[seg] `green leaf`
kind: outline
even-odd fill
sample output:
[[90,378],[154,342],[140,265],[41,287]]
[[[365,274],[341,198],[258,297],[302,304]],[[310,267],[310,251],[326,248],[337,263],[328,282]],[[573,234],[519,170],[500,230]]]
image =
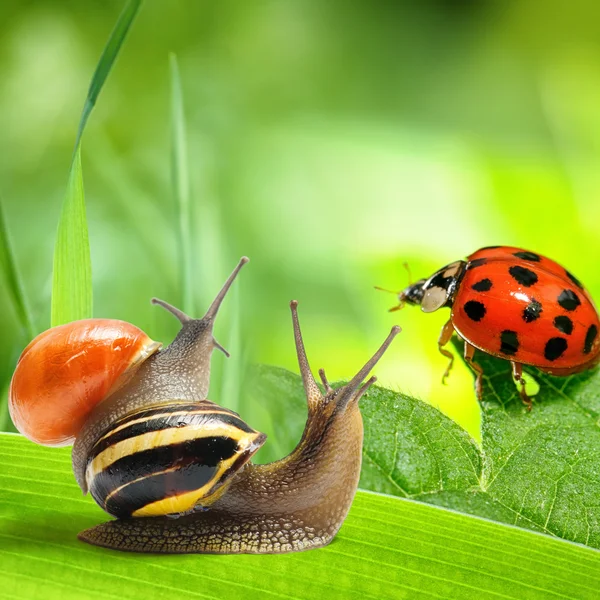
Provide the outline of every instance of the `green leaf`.
[[91,499],[82,497],[70,470],[69,448],[39,448],[18,435],[0,434],[0,596],[15,599],[46,598],[63,600],[89,598],[124,600],[138,598],[242,599],[247,597],[304,599],[323,598],[351,600],[356,599],[511,599],[596,598],[600,583],[600,553],[567,542],[415,502],[359,491],[348,517],[336,539],[326,548],[288,555],[238,556],[185,555],[161,556],[120,553],[86,545],[76,539],[77,532],[107,518]]
[[596,369],[565,378],[552,377],[535,369],[527,369],[539,385],[532,411],[528,412],[522,403],[512,379],[510,363],[479,352],[475,358],[485,371],[482,407],[482,431],[484,466],[481,478],[486,495],[509,509],[514,514],[512,522],[523,527],[540,528],[545,532],[595,547],[600,547],[600,440],[600,371]]
[[474,440],[455,423],[432,406],[389,390],[374,387],[362,402],[361,406],[365,425],[365,438],[363,454],[364,463],[360,483],[362,487],[428,503],[436,504],[464,512],[541,531],[543,528],[529,522],[518,522],[514,511],[485,490],[484,469],[485,457]]
[[179,233],[180,281],[182,297],[182,308],[187,314],[194,315],[192,277],[192,256],[190,218],[190,184],[187,149],[186,128],[181,81],[177,59],[175,55],[170,54],[171,87],[171,175],[173,190],[173,195],[178,205],[179,217]]
[[55,247],[51,315],[51,325],[56,326],[75,320],[92,317],[92,293],[91,262],[81,164],[81,149],[77,147],[70,172],[67,190],[60,218]]
[[[509,363],[480,353],[476,357],[485,370],[482,431],[482,448],[455,423],[430,405],[390,390],[373,387],[361,401],[365,433],[360,487],[445,507],[556,536],[598,548],[600,541],[600,370],[564,378],[558,378],[535,372],[540,388],[532,412],[526,410],[511,379]],[[250,387],[250,396],[263,405],[265,412],[276,416],[276,426],[264,432],[276,435],[284,451],[268,459],[279,458],[297,441],[302,430],[304,402],[300,377],[275,368],[261,367],[258,372],[263,374]]]
[[57,234],[54,255],[51,319],[52,327],[79,319],[92,317],[92,295],[91,262],[81,162],[81,140],[88,119],[141,4],[141,0],[130,0],[125,7],[104,49],[92,78],[80,120],[65,198],[63,204]]
[[14,305],[17,316],[23,329],[31,340],[35,335],[35,329],[31,315],[28,306],[22,283],[18,270],[11,242],[9,236],[2,204],[2,198],[0,198],[0,267],[5,278],[6,288]]

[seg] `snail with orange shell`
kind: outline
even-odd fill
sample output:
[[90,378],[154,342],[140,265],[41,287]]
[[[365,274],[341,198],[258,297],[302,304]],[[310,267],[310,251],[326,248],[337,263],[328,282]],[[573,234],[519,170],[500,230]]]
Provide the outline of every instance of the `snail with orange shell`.
[[246,424],[237,414],[208,400],[211,352],[220,345],[213,338],[213,323],[227,291],[247,259],[243,257],[202,319],[193,319],[163,301],[153,300],[179,318],[182,330],[165,350],[132,324],[106,319],[88,319],[49,329],[31,342],[23,352],[12,379],[9,398],[11,416],[18,429],[31,440],[45,445],[65,445],[74,442],[72,457],[75,476],[84,493],[89,491],[98,504],[116,519],[80,533],[80,539],[93,544],[120,550],[167,553],[278,553],[319,547],[331,542],[345,518],[357,488],[361,463],[363,428],[358,402],[375,378],[362,383],[400,330],[395,326],[381,347],[348,384],[333,390],[320,370],[326,394],[322,394],[311,373],[300,332],[295,301],[291,303],[295,342],[308,405],[308,418],[301,441],[289,456],[267,465],[254,465],[249,461],[267,437]]
[[462,260],[453,262],[439,270],[427,279],[422,279],[410,285],[398,294],[399,305],[390,310],[397,310],[407,304],[420,305],[423,312],[429,313],[445,307],[451,308],[451,317],[442,329],[438,342],[439,351],[450,360],[443,379],[452,368],[453,356],[445,347],[455,331],[464,342],[464,358],[475,372],[477,397],[481,400],[483,369],[474,360],[475,349],[511,361],[513,376],[521,386],[520,396],[527,407],[531,409],[531,401],[525,391],[525,382],[522,376],[522,365],[530,365],[555,376],[566,376],[594,367],[600,360],[600,318],[590,295],[578,279],[561,265],[539,254],[519,248],[506,246],[490,246],[479,250]]

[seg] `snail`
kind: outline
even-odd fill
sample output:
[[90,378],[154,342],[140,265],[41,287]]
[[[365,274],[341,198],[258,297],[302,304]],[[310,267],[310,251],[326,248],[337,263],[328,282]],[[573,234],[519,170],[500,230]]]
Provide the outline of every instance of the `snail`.
[[[84,494],[88,490],[101,507],[118,518],[81,532],[78,539],[96,545],[124,551],[167,553],[278,553],[322,547],[331,541],[343,523],[357,489],[361,464],[363,429],[358,402],[376,378],[365,379],[400,330],[394,327],[380,348],[348,384],[333,390],[322,369],[319,373],[326,392],[322,394],[309,368],[298,321],[296,300],[291,305],[297,355],[308,404],[308,419],[300,442],[288,457],[266,465],[251,464],[250,459],[266,440],[266,436],[247,425],[237,414],[207,400],[211,352],[220,347],[211,334],[214,318],[229,287],[247,259],[243,257],[204,317],[198,320],[161,301],[153,300],[173,313],[181,321],[181,329],[172,344],[163,350],[143,334],[130,330],[135,341],[116,352],[127,356],[127,365],[111,372],[111,380],[104,384],[109,393],[76,419],[84,424],[74,435],[73,472]],[[26,436],[35,418],[28,418],[20,380],[36,349],[36,339],[25,350],[17,366],[10,389],[10,409],[16,425]],[[77,363],[81,350],[76,343],[71,358],[49,359],[49,366]],[[69,443],[49,435],[51,444]],[[39,336],[42,345],[53,330]],[[103,340],[99,345],[103,352],[108,344]],[[80,325],[98,326],[81,320]],[[74,337],[78,344],[86,336]]]
[[[36,443],[53,446],[73,444],[72,460],[75,477],[85,495],[89,491],[102,508],[117,517],[186,512],[194,506],[194,493],[207,504],[235,472],[219,473],[219,478],[210,478],[199,488],[167,500],[161,497],[165,489],[157,489],[157,482],[147,480],[140,493],[138,485],[122,487],[166,462],[174,463],[188,475],[194,468],[185,465],[188,460],[202,461],[197,452],[230,455],[219,461],[219,468],[226,468],[231,460],[239,459],[239,467],[264,441],[264,436],[247,427],[236,415],[207,401],[210,375],[210,360],[213,349],[218,348],[227,353],[213,337],[213,324],[223,299],[238,273],[248,259],[243,257],[202,319],[192,319],[176,308],[158,299],[152,300],[175,315],[181,321],[181,330],[171,345],[164,350],[137,327],[123,321],[108,319],[85,319],[52,328],[36,337],[24,350],[17,364],[9,390],[9,410],[14,424],[21,433]],[[176,442],[185,444],[183,457],[175,453]],[[185,431],[188,437],[184,440],[175,435]],[[232,455],[233,439],[239,456]],[[170,470],[169,478],[177,478],[177,472]],[[169,439],[168,425],[174,426]],[[190,478],[197,483],[203,478]]]

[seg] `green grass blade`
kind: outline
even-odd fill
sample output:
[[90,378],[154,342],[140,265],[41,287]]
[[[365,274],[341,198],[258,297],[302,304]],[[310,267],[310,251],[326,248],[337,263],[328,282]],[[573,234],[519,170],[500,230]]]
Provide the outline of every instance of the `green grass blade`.
[[51,322],[53,326],[92,316],[92,292],[91,263],[81,161],[81,140],[87,121],[113,65],[141,4],[141,0],[130,0],[119,17],[100,58],[92,78],[80,120],[66,194],[61,213],[55,246],[52,297]]
[[187,314],[194,315],[192,283],[192,266],[190,198],[190,185],[186,133],[186,128],[181,81],[177,59],[175,55],[171,53],[170,58],[171,88],[171,146],[171,171],[173,194],[178,206],[179,217],[180,275],[180,281],[182,288],[182,308]]
[[6,282],[7,290],[11,297],[18,318],[29,339],[35,337],[35,328],[31,314],[29,310],[23,286],[18,271],[15,258],[9,236],[2,204],[2,198],[0,198],[0,266],[5,276]]
[[122,12],[114,28],[104,49],[93,75],[81,116],[76,139],[75,148],[77,149],[80,143],[88,118],[96,103],[97,99],[115,61],[123,43],[141,5],[142,0],[129,0]]
[[7,393],[7,389],[2,389],[0,393],[0,431],[7,431],[9,425],[11,421],[8,409]]
[[13,424],[10,415],[8,407],[8,392],[10,383],[10,379],[4,386],[0,388],[0,431],[6,432],[7,431],[12,432],[16,432],[16,429]]
[[389,599],[518,600],[597,599],[600,586],[600,552],[536,533],[402,499],[359,491],[346,521],[333,543],[326,548],[284,555],[238,556],[190,555],[162,556],[112,552],[78,542],[75,534],[108,518],[89,497],[83,497],[71,474],[70,449],[38,447],[18,435],[0,434],[0,594],[16,600],[40,597],[65,600],[85,598],[114,600],[176,597],[181,600],[225,600],[255,597],[274,599],[384,600]]
[[91,262],[81,164],[81,151],[79,146],[76,150],[70,172],[66,195],[60,219],[55,247],[52,296],[51,319],[52,327],[79,319],[92,317],[92,293]]

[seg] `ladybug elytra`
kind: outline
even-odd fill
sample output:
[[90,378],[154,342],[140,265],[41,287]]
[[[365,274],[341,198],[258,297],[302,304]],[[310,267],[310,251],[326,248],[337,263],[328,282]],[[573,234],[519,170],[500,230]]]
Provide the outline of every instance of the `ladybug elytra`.
[[530,365],[552,375],[565,376],[588,369],[600,361],[600,318],[591,297],[577,278],[559,264],[541,255],[515,247],[491,246],[479,250],[462,260],[451,263],[438,271],[429,278],[420,280],[398,293],[399,305],[390,310],[398,310],[405,304],[420,305],[423,312],[432,312],[444,307],[451,307],[451,317],[442,329],[438,342],[439,351],[450,360],[443,379],[449,374],[454,357],[445,347],[454,332],[465,341],[464,358],[476,373],[476,395],[481,399],[483,369],[473,359],[475,349],[511,362],[514,379],[521,385],[520,395],[524,403],[531,409],[531,399],[526,395],[522,369],[522,365]]

